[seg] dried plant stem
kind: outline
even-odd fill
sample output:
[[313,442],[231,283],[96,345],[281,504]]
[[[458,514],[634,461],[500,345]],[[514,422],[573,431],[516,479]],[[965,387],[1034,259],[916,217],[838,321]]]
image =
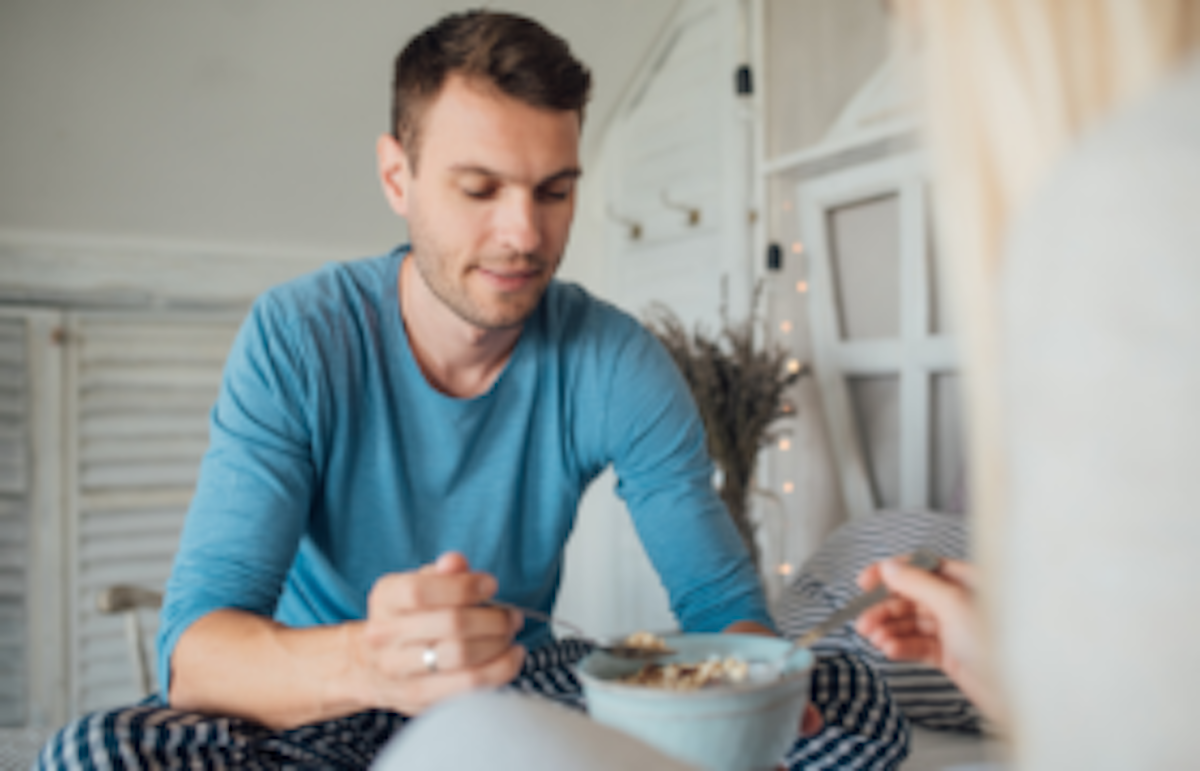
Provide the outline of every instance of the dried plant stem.
[[755,289],[748,318],[733,324],[722,308],[722,327],[714,336],[698,324],[690,333],[676,314],[662,306],[654,306],[647,325],[664,345],[680,369],[692,392],[704,423],[710,455],[723,473],[720,495],[757,566],[759,561],[754,525],[750,518],[749,499],[759,451],[774,440],[771,430],[778,420],[789,414],[790,405],[786,398],[787,390],[809,371],[806,365],[789,371],[789,353],[780,345],[758,345],[755,317],[761,296],[761,283]]

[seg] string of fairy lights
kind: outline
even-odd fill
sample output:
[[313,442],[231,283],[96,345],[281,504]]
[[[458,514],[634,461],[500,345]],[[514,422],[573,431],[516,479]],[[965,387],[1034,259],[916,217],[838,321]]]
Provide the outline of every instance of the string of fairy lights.
[[[776,492],[770,492],[765,496],[778,505],[779,545],[777,562],[772,571],[784,581],[794,572],[795,568],[788,556],[789,551],[787,526],[788,520],[788,498],[796,493],[796,483],[792,476],[797,469],[796,464],[786,462],[790,459],[786,457],[774,464],[774,468],[784,470]],[[783,302],[780,309],[785,318],[777,319],[778,336],[794,352],[798,344],[793,335],[797,330],[797,321],[792,317],[801,307],[799,302]],[[790,454],[794,443],[792,437],[786,435],[777,438],[774,449],[778,454]],[[796,355],[787,360],[786,366],[789,373],[796,374],[802,370],[803,364]],[[788,251],[797,258],[803,255],[806,248],[800,240],[790,242]],[[796,295],[805,295],[809,288],[808,281],[800,277],[793,285]],[[783,406],[783,413],[794,420],[795,407],[790,399]],[[792,211],[792,202],[784,199],[779,208],[785,215]],[[782,271],[782,265],[773,265],[775,272]]]

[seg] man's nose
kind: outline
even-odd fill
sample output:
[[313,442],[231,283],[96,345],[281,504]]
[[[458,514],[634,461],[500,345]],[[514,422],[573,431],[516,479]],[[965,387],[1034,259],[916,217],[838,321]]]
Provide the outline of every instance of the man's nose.
[[506,202],[501,213],[501,236],[505,246],[519,254],[529,254],[536,251],[542,240],[540,228],[540,213],[533,196],[525,194],[512,195]]

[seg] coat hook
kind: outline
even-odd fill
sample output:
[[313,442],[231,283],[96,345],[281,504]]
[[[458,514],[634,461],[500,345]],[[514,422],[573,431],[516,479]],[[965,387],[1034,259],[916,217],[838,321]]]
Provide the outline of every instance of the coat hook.
[[639,222],[623,217],[616,212],[610,203],[607,210],[609,218],[620,224],[624,225],[628,230],[628,237],[635,242],[641,238],[643,231],[642,225]]
[[666,190],[663,190],[661,194],[662,202],[666,207],[675,210],[685,212],[687,216],[688,225],[693,227],[698,225],[701,220],[701,209],[677,202],[671,200]]

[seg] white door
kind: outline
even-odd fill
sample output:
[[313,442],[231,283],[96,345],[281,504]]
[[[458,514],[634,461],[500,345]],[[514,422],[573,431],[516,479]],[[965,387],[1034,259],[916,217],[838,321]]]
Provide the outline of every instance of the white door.
[[[612,216],[606,235],[608,294],[618,305],[641,317],[652,303],[664,303],[688,322],[699,320],[715,325],[724,293],[734,313],[743,311],[749,298],[750,265],[748,212],[750,188],[748,107],[734,93],[739,6],[722,0],[688,0],[680,6],[650,68],[617,115],[605,146],[606,199]],[[640,229],[635,235],[630,222]]]
[[848,515],[857,516],[884,509],[954,509],[964,469],[959,425],[957,360],[953,344],[942,277],[933,248],[926,176],[919,156],[902,156],[859,166],[797,186],[800,229],[810,257],[810,305],[814,366]]
[[[619,108],[605,140],[598,165],[603,167],[606,217],[604,297],[640,318],[654,303],[666,305],[689,324],[700,319],[715,327],[724,296],[733,314],[740,315],[748,304],[750,280],[748,209],[750,181],[747,111],[734,92],[741,4],[722,0],[684,0]],[[599,634],[625,633],[637,629],[667,630],[676,626],[666,595],[613,488],[614,478],[610,472],[597,481],[584,500],[575,536],[569,547],[559,611]]]

